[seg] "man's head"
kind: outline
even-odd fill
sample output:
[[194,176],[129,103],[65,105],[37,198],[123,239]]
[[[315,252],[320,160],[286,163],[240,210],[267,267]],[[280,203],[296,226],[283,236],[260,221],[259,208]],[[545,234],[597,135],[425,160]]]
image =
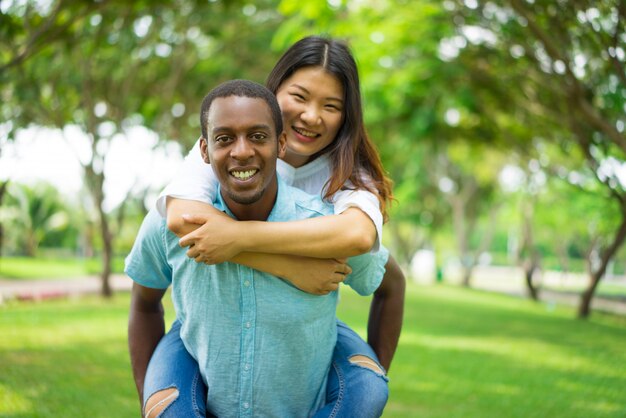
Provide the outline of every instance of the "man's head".
[[258,213],[258,219],[264,219],[272,208],[275,199],[277,187],[276,178],[276,159],[284,150],[285,138],[282,132],[282,119],[276,98],[268,89],[256,83],[245,80],[234,80],[223,83],[211,91],[203,100],[201,114],[202,137],[201,142],[201,150],[204,161],[210,163],[221,186],[221,193],[227,205],[239,219],[250,218],[251,213]]

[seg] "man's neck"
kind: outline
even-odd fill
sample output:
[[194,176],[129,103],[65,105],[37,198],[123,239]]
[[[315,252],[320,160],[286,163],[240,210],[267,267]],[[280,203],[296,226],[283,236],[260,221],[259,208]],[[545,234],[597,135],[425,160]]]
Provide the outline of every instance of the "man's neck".
[[223,194],[221,194],[223,201],[235,217],[237,219],[243,221],[266,221],[273,208],[276,201],[278,190],[277,180],[275,179],[273,183],[265,191],[261,198],[255,202],[248,204],[237,203]]

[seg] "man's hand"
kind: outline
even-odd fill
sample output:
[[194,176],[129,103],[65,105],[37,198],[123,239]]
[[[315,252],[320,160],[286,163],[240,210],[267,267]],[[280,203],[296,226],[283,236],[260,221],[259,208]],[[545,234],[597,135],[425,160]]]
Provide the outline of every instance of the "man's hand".
[[317,295],[325,295],[338,289],[340,283],[343,282],[352,271],[345,259],[319,259],[306,257],[302,257],[302,259],[295,265],[289,267],[281,277],[287,280],[302,291]]
[[196,262],[208,264],[218,264],[230,260],[242,251],[242,246],[241,242],[245,239],[245,233],[242,232],[239,222],[221,212],[217,212],[210,214],[198,214],[192,215],[188,214],[182,215],[185,222],[202,226],[179,240],[180,247],[190,247],[186,253],[189,258],[193,258]]

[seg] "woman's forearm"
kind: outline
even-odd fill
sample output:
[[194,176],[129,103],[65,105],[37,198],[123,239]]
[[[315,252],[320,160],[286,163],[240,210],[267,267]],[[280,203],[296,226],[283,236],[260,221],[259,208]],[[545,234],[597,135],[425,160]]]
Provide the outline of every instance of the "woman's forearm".
[[181,238],[187,234],[194,231],[202,225],[188,222],[183,218],[183,215],[191,214],[204,215],[208,215],[221,213],[211,205],[204,202],[167,197],[166,203],[167,211],[167,223],[168,229]]
[[351,271],[345,260],[325,259],[279,254],[247,253],[240,253],[229,261],[262,271],[286,280],[301,290],[311,294],[324,295],[336,290],[340,284]]
[[374,224],[366,214],[357,208],[350,208],[341,214],[313,218],[304,220],[287,222],[245,222],[246,240],[242,244],[245,251],[288,254],[322,258],[339,257],[349,257],[362,254],[370,251],[376,240],[376,230]]
[[[168,199],[168,228],[180,236],[190,228],[194,230],[181,238],[180,245],[189,248],[187,255],[199,262],[214,264],[228,260],[242,252],[252,252],[303,256],[318,258],[345,258],[369,252],[377,239],[376,227],[367,214],[356,208],[350,208],[340,214],[287,222],[237,221],[208,205],[200,202]],[[192,215],[183,217],[186,213]]]

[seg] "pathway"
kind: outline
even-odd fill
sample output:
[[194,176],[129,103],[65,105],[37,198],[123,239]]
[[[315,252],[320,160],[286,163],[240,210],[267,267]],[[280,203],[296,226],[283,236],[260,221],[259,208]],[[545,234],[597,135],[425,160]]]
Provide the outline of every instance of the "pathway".
[[[101,283],[99,277],[93,276],[79,278],[65,279],[12,280],[0,278],[0,304],[9,299],[28,300],[42,300],[63,297],[71,297],[86,294],[99,294],[101,290]],[[480,275],[483,277],[472,279],[472,288],[506,294],[517,297],[525,297],[525,288],[520,283],[513,280],[489,280],[488,275]],[[572,306],[578,306],[580,295],[573,293],[569,293],[543,290],[540,295],[542,303],[549,305],[560,304]],[[626,316],[626,299],[602,298],[596,296],[592,302],[592,309]],[[111,275],[110,282],[114,291],[130,291],[133,281],[123,274]]]

